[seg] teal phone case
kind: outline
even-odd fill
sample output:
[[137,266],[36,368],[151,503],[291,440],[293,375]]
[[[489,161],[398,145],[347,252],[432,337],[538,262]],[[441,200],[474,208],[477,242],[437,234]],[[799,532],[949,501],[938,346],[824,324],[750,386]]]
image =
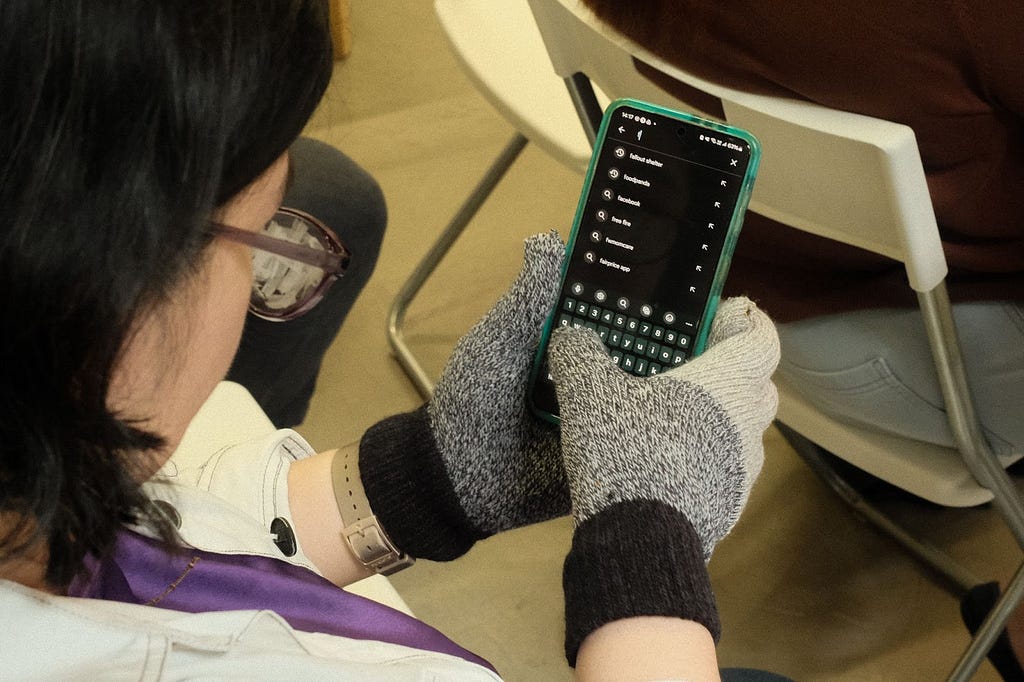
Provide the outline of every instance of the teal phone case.
[[[705,129],[711,133],[722,133],[742,140],[749,145],[749,160],[730,221],[708,297],[701,315],[693,345],[691,357],[699,355],[706,346],[713,318],[718,305],[752,191],[761,154],[759,141],[748,131],[635,99],[619,99],[612,102],[605,111],[577,206],[566,250],[566,258],[562,268],[560,291],[564,287],[570,259],[580,233],[588,198],[595,179],[596,168],[615,114],[621,107],[628,107]],[[531,409],[545,419],[558,424],[558,416],[537,407],[533,401],[534,386],[542,366],[557,313],[553,310],[545,324],[531,373],[528,395]]]

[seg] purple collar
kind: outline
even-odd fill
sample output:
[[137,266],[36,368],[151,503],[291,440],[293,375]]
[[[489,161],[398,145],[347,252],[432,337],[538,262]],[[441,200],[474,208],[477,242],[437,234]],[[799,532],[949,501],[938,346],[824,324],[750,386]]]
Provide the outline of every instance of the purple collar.
[[111,555],[104,559],[86,558],[86,569],[69,586],[69,596],[142,604],[191,613],[236,610],[270,610],[280,615],[294,628],[301,631],[326,633],[350,638],[381,641],[452,655],[493,670],[488,662],[457,645],[435,629],[408,615],[384,605],[341,589],[311,571],[276,559],[247,555],[223,555],[187,548],[170,553],[158,542],[131,531],[122,530]]

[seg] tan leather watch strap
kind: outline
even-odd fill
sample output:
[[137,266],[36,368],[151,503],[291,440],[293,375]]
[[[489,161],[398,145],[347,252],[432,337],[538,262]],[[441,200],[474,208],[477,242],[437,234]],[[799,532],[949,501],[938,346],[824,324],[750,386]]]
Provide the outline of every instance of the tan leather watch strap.
[[400,552],[389,539],[370,507],[360,476],[358,461],[358,447],[340,449],[335,455],[332,464],[332,478],[334,493],[343,524],[342,536],[362,563],[376,572],[385,575],[390,575],[413,564],[416,560]]

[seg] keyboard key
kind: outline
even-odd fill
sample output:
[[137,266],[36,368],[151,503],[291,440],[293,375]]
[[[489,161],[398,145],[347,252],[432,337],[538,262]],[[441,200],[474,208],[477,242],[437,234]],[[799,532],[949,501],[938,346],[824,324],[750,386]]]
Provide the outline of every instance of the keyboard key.
[[571,298],[566,298],[562,306],[564,310],[570,312],[570,313],[575,312],[576,300]]
[[567,327],[571,326],[572,321],[572,317],[569,315],[564,313],[559,316],[558,321],[558,326],[563,327]]
[[660,319],[646,319],[642,313],[637,318],[629,317],[627,313],[604,307],[574,298],[566,297],[560,306],[564,312],[556,319],[559,326],[583,327],[595,330],[608,349],[614,363],[626,371],[637,376],[655,376],[670,367],[682,364],[688,359],[697,324],[691,319],[675,319],[675,323],[684,329],[690,329],[689,334],[678,329],[659,325],[665,317],[660,313],[656,316]]

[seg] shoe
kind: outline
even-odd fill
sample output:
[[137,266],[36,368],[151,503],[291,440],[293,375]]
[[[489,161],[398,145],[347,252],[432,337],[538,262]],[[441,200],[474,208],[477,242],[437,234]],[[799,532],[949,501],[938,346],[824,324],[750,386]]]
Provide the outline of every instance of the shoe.
[[[963,621],[972,636],[976,634],[983,622],[999,599],[1000,591],[998,583],[990,582],[975,586],[961,599],[960,610]],[[1004,628],[987,654],[989,660],[1005,682],[1024,682],[1024,671],[1012,648],[1007,631]]]

